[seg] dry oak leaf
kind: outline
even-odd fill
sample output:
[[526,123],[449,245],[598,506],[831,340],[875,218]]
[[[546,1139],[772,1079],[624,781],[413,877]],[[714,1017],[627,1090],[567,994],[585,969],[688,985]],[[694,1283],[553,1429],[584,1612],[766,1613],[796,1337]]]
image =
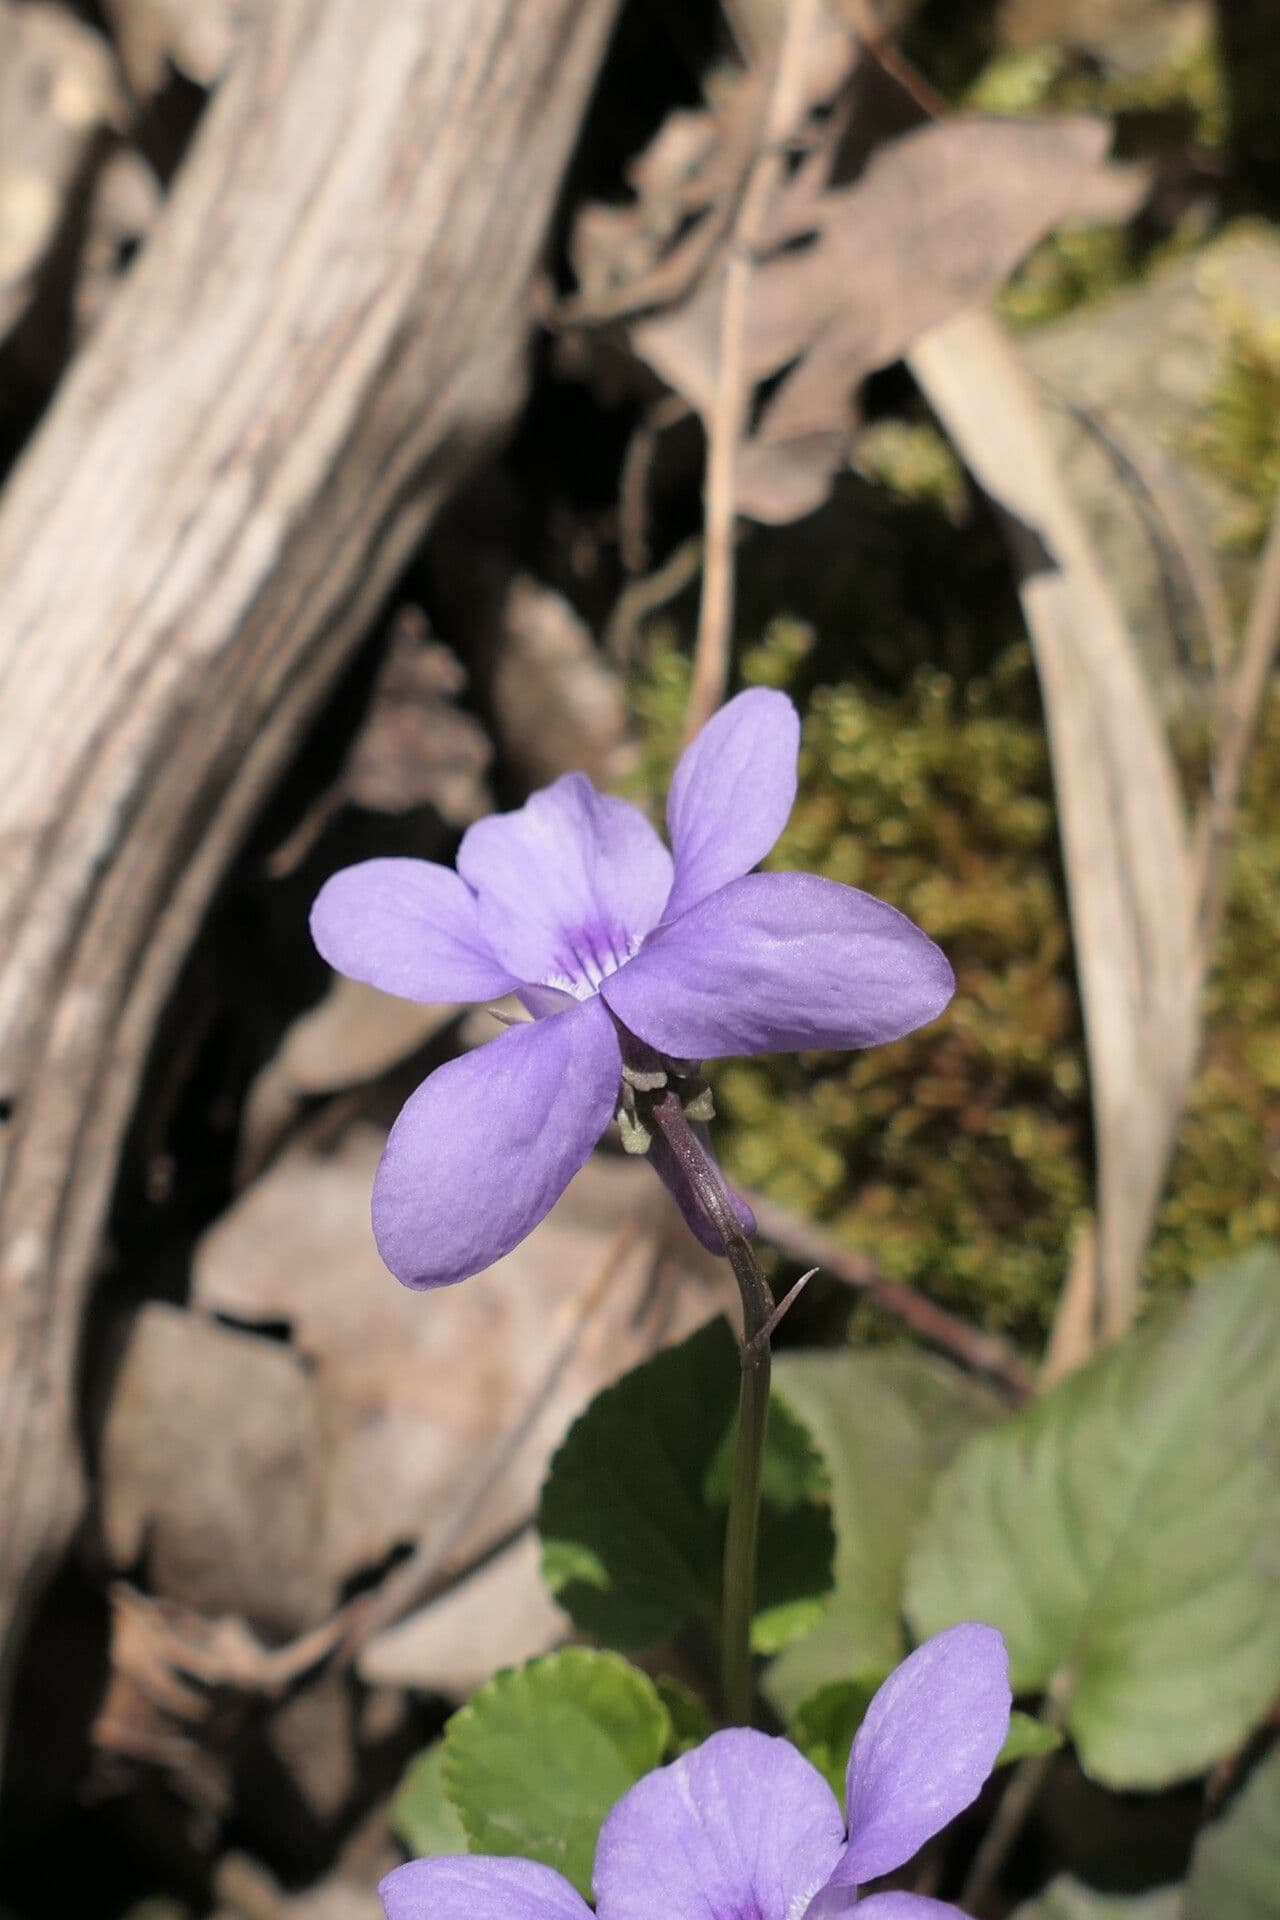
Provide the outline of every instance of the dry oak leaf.
[[[1111,135],[1105,122],[1087,115],[1017,120],[960,114],[913,130],[879,147],[855,183],[814,195],[811,180],[799,175],[773,221],[774,250],[753,269],[742,350],[744,378],[752,387],[776,379],[738,460],[738,506],[756,520],[782,524],[820,507],[846,454],[853,423],[853,395],[866,375],[898,358],[916,337],[950,315],[990,299],[1032,245],[1074,212],[1101,164]],[[725,266],[720,258],[683,305],[639,319],[629,330],[633,348],[708,421],[715,407]]]
[[[495,1267],[461,1285],[424,1297],[399,1286],[380,1264],[369,1225],[369,1194],[384,1135],[360,1123],[329,1154],[300,1148],[284,1155],[203,1237],[194,1261],[193,1303],[243,1324],[289,1325],[292,1357],[305,1360],[318,1398],[325,1464],[324,1526],[315,1554],[328,1579],[340,1580],[382,1563],[397,1544],[458,1536],[448,1569],[455,1574],[492,1549],[530,1516],[548,1460],[570,1422],[602,1386],[668,1339],[681,1337],[717,1309],[719,1266],[694,1249],[681,1264],[677,1286],[652,1285],[658,1244],[675,1231],[675,1211],[645,1166],[597,1153],[535,1233]],[[591,1286],[627,1220],[635,1221],[634,1237],[605,1288]],[[502,1464],[473,1514],[469,1509],[479,1480],[494,1459]],[[506,1441],[523,1426],[520,1442],[502,1462]]]
[[530,786],[542,786],[569,771],[585,771],[598,785],[608,788],[633,769],[636,757],[621,680],[600,654],[586,625],[563,595],[528,576],[516,575],[502,605],[500,634],[493,670],[491,697],[506,757]]
[[553,1649],[572,1633],[566,1614],[551,1600],[541,1575],[541,1545],[532,1527],[440,1597],[372,1638],[357,1656],[356,1668],[361,1678],[374,1685],[410,1688],[462,1700],[491,1676],[495,1668],[515,1666]]
[[415,608],[404,608],[394,622],[389,648],[376,680],[365,717],[347,755],[340,782],[344,799],[375,812],[398,813],[429,803],[452,826],[465,827],[492,805],[485,782],[492,757],[492,747],[480,724],[455,704],[467,685],[467,674],[455,655],[441,643],[429,639],[425,619]]
[[287,1347],[158,1301],[143,1308],[132,1323],[102,1428],[99,1457],[100,1521],[107,1558],[121,1572],[140,1565],[151,1593],[206,1615],[237,1615],[274,1634],[294,1634],[326,1617],[339,1595],[321,1553],[328,1496],[320,1408],[315,1386],[301,1357]]

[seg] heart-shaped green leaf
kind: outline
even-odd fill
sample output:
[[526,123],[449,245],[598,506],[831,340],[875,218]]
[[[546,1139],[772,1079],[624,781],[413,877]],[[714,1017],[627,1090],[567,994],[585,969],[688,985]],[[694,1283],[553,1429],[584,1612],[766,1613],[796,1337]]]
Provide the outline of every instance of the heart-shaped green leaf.
[[614,1654],[571,1648],[496,1675],[450,1721],[445,1731],[442,1776],[448,1798],[458,1810],[473,1852],[524,1856],[558,1869],[588,1897],[599,1826],[618,1799],[634,1782],[660,1764],[673,1732],[668,1714],[649,1678]]
[[969,1442],[937,1482],[907,1570],[907,1612],[920,1638],[966,1618],[988,1621],[1005,1632],[1016,1691],[1055,1689],[1084,1767],[1102,1783],[1123,1788],[1152,1788],[1200,1771],[1239,1743],[1280,1688],[1280,1421],[1280,1258],[1264,1249],[1205,1280],[1185,1308],[1118,1345],[1011,1420]]
[[[681,1345],[659,1354],[600,1394],[570,1430],[544,1484],[539,1518],[546,1583],[580,1629],[615,1647],[633,1648],[671,1637],[692,1621],[718,1633],[730,1456],[740,1373],[736,1344],[725,1322],[719,1319]],[[816,1623],[831,1585],[834,1548],[826,1468],[807,1431],[777,1394],[770,1407],[759,1554],[758,1603],[752,1638],[757,1652],[770,1652]]]
[[1014,1709],[1011,1714],[1008,1733],[995,1763],[996,1768],[1058,1750],[1064,1745],[1064,1737],[1060,1730],[1047,1722]]
[[908,1651],[902,1624],[903,1565],[911,1534],[924,1509],[934,1477],[959,1444],[998,1417],[1004,1408],[996,1395],[942,1360],[910,1352],[858,1352],[784,1353],[775,1366],[779,1387],[812,1434],[830,1473],[836,1548],[834,1593],[817,1627],[783,1653],[766,1674],[766,1692],[785,1717],[826,1683],[887,1673]]
[[464,1853],[468,1852],[468,1838],[460,1817],[447,1794],[442,1777],[443,1742],[438,1740],[414,1758],[406,1770],[392,1800],[389,1811],[391,1826],[414,1857]]

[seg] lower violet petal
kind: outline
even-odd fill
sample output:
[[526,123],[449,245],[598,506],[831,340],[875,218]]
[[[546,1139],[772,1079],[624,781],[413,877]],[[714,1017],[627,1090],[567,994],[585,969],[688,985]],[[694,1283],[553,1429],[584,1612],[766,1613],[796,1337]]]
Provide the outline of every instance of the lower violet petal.
[[591,1920],[590,1909],[570,1883],[551,1868],[525,1859],[478,1856],[443,1856],[408,1863],[390,1872],[377,1888],[388,1920]]
[[620,1080],[621,1058],[615,1030],[604,1006],[594,998],[568,1011],[510,1028],[485,1045],[438,1068],[409,1099],[392,1129],[373,1187],[373,1227],[380,1254],[392,1273],[407,1285],[420,1288],[451,1284],[481,1271],[509,1252],[539,1223],[586,1160],[612,1117]]
[[924,1844],[974,1801],[991,1772],[1007,1734],[1011,1703],[1008,1658],[1003,1638],[993,1627],[965,1622],[941,1632],[915,1650],[879,1688],[855,1737],[847,1771],[848,1850],[835,1875],[836,1884],[864,1884],[905,1864]]
[[734,880],[650,937],[637,957],[604,983],[602,993],[624,1026],[661,1052],[689,1059],[803,1050],[864,1048],[899,1038],[936,1017],[953,997],[954,975],[941,951],[912,921],[889,905],[852,887],[812,875],[768,873]]
[[635,1784],[606,1818],[598,1843],[594,1875],[598,1920],[742,1920],[798,1920],[810,1898],[826,1881],[843,1845],[844,1827],[840,1809],[824,1778],[788,1742],[747,1729],[729,1729]]

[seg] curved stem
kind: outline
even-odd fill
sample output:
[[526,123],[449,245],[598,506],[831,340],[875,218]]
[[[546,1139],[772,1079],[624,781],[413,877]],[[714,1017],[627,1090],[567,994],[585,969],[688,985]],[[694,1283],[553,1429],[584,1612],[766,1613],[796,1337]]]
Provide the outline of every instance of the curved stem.
[[754,1616],[759,1518],[771,1372],[770,1335],[774,1302],[752,1247],[739,1222],[716,1162],[690,1124],[678,1094],[669,1088],[651,1102],[649,1112],[677,1162],[690,1190],[721,1240],[739,1286],[743,1311],[739,1414],[732,1469],[724,1561],[721,1637],[721,1672],[724,1709],[731,1723],[748,1724],[752,1706],[751,1623]]

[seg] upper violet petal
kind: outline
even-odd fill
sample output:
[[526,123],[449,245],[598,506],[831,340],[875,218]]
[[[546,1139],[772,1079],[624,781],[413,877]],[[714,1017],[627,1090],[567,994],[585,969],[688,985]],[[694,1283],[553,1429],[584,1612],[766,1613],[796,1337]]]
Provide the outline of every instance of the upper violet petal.
[[510,1027],[489,1043],[438,1068],[411,1096],[394,1124],[377,1172],[373,1195],[373,1231],[384,1263],[406,1285],[421,1288],[450,1284],[482,1271],[511,1250],[540,1222],[586,1159],[612,1117],[620,1082],[621,1058],[617,1034],[602,1003],[596,997],[565,1012]]
[[992,1627],[970,1622],[947,1629],[922,1644],[892,1673],[877,1692],[853,1742],[845,1783],[850,1845],[833,1878],[834,1885],[864,1884],[907,1863],[921,1846],[974,1801],[991,1772],[1008,1732],[1011,1702],[1008,1657],[1002,1635]]
[[548,1866],[519,1858],[461,1855],[414,1860],[393,1870],[381,1880],[377,1890],[388,1920],[510,1920],[591,1920],[591,1910],[569,1882]]
[[516,986],[516,979],[494,956],[482,932],[475,896],[453,870],[412,858],[376,858],[339,870],[323,885],[312,908],[310,922],[313,939],[323,958],[341,974],[403,998],[424,1003],[483,1000],[504,995]]
[[718,1732],[698,1747],[636,1783],[606,1818],[599,1837],[594,1872],[598,1920],[655,1920],[655,1916],[698,1916],[700,1920],[794,1920],[828,1877],[843,1845],[844,1825],[838,1804],[822,1775],[787,1742],[746,1728]]
[[630,956],[661,917],[672,883],[672,858],[647,819],[627,801],[600,794],[584,774],[568,774],[532,796],[519,810],[478,820],[465,833],[458,854],[458,871],[479,897],[480,923],[495,954],[523,981],[563,987],[583,998]]
[[739,694],[716,713],[689,744],[676,767],[668,793],[667,822],[675,858],[675,880],[663,918],[672,920],[731,880],[745,875],[771,850],[785,826],[795,800],[800,723],[794,705],[784,693],[758,687]]
[[782,1051],[864,1048],[896,1039],[937,1017],[954,993],[954,973],[940,950],[912,921],[889,905],[852,887],[809,874],[753,874],[732,882],[650,937],[638,957],[603,984],[602,995],[627,1028],[661,1052],[691,1060]]

